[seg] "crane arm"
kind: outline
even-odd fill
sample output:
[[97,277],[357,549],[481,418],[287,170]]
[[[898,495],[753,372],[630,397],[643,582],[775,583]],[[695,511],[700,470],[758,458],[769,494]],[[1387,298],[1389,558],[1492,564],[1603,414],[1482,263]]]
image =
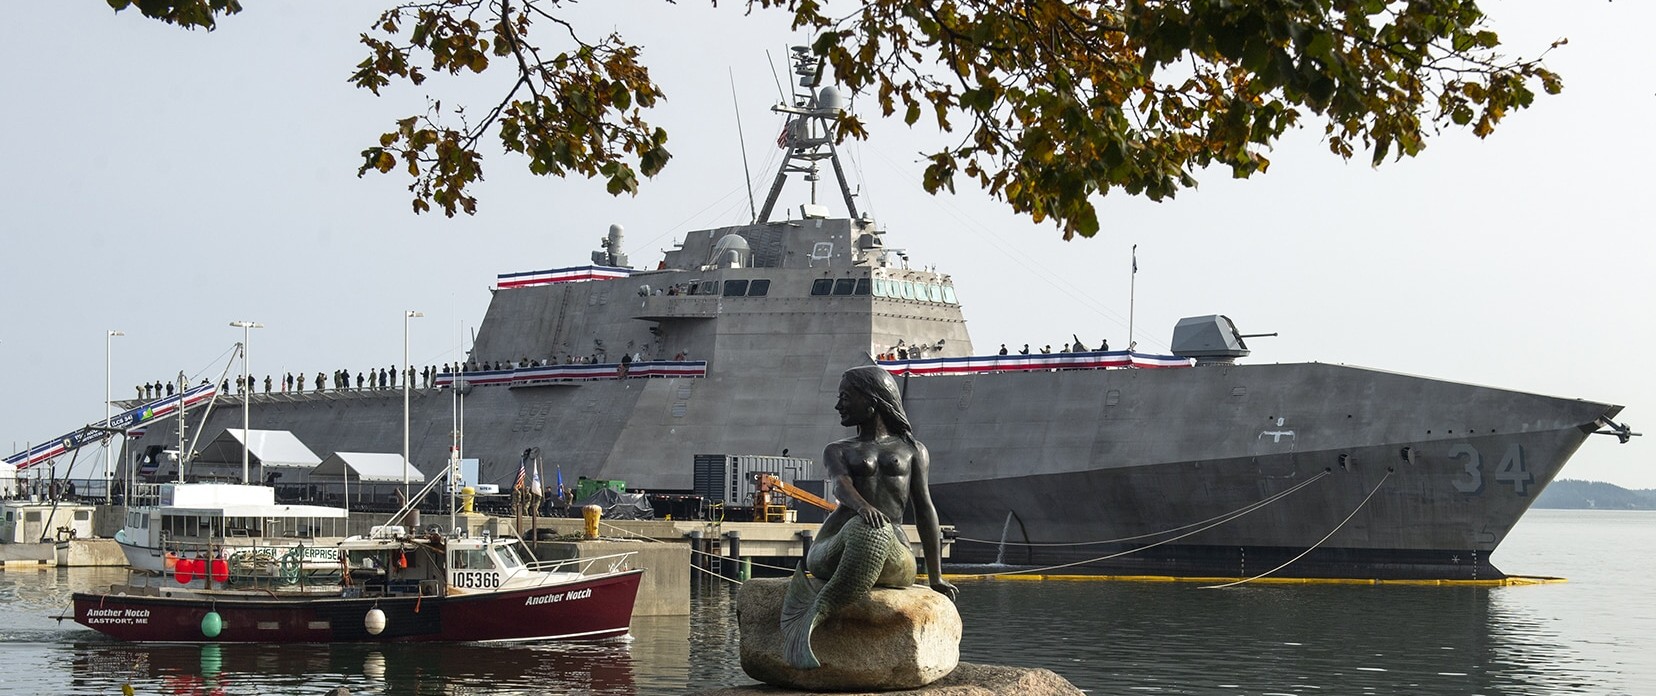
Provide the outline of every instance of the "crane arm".
[[837,505],[809,492],[803,490],[785,482],[775,475],[762,473],[757,476],[758,487],[763,491],[773,491],[831,512],[836,509]]

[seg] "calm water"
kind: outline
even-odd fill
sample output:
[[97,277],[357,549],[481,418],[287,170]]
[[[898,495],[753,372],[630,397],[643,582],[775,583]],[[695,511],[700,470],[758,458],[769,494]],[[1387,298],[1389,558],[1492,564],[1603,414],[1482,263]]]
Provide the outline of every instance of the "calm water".
[[[1207,591],[1193,585],[1072,582],[975,582],[962,584],[963,660],[1052,668],[1092,694],[1434,694],[1451,695],[1656,694],[1656,604],[1647,581],[1656,576],[1656,513],[1533,510],[1494,557],[1506,572],[1569,577],[1566,584],[1501,588],[1434,588],[1333,586],[1251,586]],[[107,569],[0,572],[0,692],[8,694],[114,694],[129,683],[141,694],[321,694],[343,685],[356,694],[667,694],[746,682],[737,665],[731,592],[715,591],[697,598],[693,617],[639,619],[629,639],[593,644],[506,646],[132,646],[109,641],[92,631],[46,618],[67,605],[69,592],[117,581],[125,572]]]

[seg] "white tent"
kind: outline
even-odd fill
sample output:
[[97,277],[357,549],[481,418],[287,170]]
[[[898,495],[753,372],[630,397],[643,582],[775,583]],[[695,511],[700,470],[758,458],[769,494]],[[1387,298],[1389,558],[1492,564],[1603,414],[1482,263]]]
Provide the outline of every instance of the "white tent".
[[[343,479],[348,475],[351,482],[382,483],[402,483],[405,479],[402,455],[389,453],[371,453],[335,452],[310,471],[313,479]],[[406,469],[407,481],[422,484],[426,481],[424,474],[410,464]]]
[[220,465],[239,465],[242,460],[243,441],[248,442],[249,466],[290,470],[309,471],[323,461],[288,430],[249,430],[250,437],[244,435],[243,429],[227,428],[201,449],[194,461],[199,464]]

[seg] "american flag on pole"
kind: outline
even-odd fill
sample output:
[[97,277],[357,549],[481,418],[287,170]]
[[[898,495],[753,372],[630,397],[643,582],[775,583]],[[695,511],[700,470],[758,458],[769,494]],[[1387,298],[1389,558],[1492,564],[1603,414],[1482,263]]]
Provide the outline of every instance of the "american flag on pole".
[[516,489],[520,489],[524,488],[526,474],[526,470],[524,465],[520,462],[520,469],[515,481],[514,488]]

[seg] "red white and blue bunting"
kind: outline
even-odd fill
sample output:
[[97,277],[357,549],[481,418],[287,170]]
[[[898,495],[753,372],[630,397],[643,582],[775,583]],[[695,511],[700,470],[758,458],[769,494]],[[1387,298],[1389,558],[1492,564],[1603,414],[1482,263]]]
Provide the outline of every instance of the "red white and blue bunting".
[[633,270],[628,268],[588,265],[555,269],[501,274],[497,275],[496,289],[511,289],[568,282],[576,282],[603,279],[629,278]]

